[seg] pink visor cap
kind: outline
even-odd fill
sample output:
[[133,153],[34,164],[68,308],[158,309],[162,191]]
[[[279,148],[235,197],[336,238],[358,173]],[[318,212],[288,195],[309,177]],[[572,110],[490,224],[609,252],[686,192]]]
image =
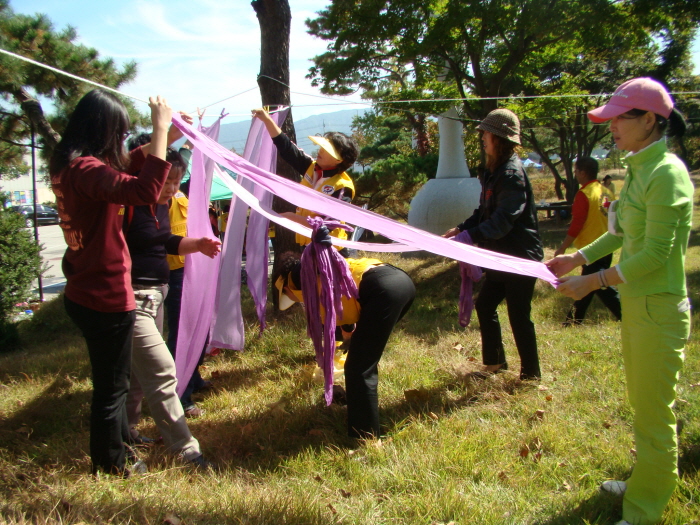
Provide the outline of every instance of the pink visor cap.
[[652,112],[666,118],[670,116],[674,105],[671,97],[662,84],[650,78],[642,77],[627,81],[619,86],[608,102],[604,105],[588,112],[589,119],[595,123],[603,123],[632,109],[638,109]]

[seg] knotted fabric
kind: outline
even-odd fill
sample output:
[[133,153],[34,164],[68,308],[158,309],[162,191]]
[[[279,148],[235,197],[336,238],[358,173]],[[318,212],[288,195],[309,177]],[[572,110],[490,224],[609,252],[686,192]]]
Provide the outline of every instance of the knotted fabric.
[[[324,373],[324,394],[327,405],[331,404],[333,397],[333,381],[336,319],[342,315],[343,308],[341,300],[343,296],[358,299],[358,290],[347,262],[327,240],[328,231],[338,228],[353,231],[350,227],[336,220],[325,221],[320,217],[310,217],[306,218],[313,232],[311,237],[313,241],[305,249],[301,258],[301,286],[304,299],[307,322],[307,333],[313,342],[317,363]],[[325,313],[324,323],[321,318],[321,307]]]

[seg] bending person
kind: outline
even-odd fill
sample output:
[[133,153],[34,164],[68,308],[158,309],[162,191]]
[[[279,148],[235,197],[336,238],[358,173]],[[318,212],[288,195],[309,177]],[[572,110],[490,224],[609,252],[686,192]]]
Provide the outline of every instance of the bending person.
[[627,482],[606,481],[601,488],[624,495],[622,524],[646,525],[658,523],[678,481],[676,421],[672,408],[676,395],[676,386],[690,327],[690,307],[687,295],[684,267],[693,211],[693,187],[686,167],[678,157],[668,151],[664,135],[683,136],[685,123],[665,88],[651,78],[637,78],[620,85],[606,105],[588,112],[589,119],[596,123],[608,122],[617,148],[630,152],[626,158],[628,169],[616,208],[612,231],[572,255],[560,255],[546,263],[557,276],[565,275],[578,266],[595,262],[618,248],[622,249],[619,264],[612,268],[590,275],[563,277],[557,290],[577,300],[598,289],[618,284],[622,306],[622,348],[628,396],[634,411],[633,427],[637,454],[634,468]]
[[130,274],[131,262],[122,230],[124,205],[148,205],[156,202],[171,166],[165,159],[172,110],[161,97],[150,99],[153,134],[151,143],[128,154],[122,144],[130,126],[127,110],[116,96],[96,88],[79,101],[51,158],[49,166],[52,188],[56,195],[61,225],[68,248],[63,259],[62,267],[66,280],[64,300],[67,313],[85,336],[91,365],[93,389],[90,423],[90,451],[93,473],[101,469],[109,473],[128,475],[145,467],[137,461],[127,470],[125,444],[130,438],[124,401],[129,387],[135,303]]
[[[357,298],[342,296],[342,316],[336,317],[336,324],[352,334],[344,367],[348,412],[348,435],[355,438],[380,437],[378,398],[378,365],[394,327],[409,309],[415,297],[415,288],[411,279],[403,270],[374,259],[343,259],[331,246],[329,239],[326,243],[314,242],[314,247],[331,252],[338,258],[338,263],[350,272],[357,289]],[[310,277],[303,270],[298,254],[288,252],[281,256],[281,273],[276,282],[280,309],[284,310],[296,302],[303,302],[302,281]],[[321,311],[316,321],[320,323],[325,320],[325,312]],[[316,282],[318,276],[313,275],[309,278]],[[308,257],[308,247],[303,257]]]
[[[539,234],[535,203],[529,179],[515,151],[520,144],[520,125],[518,117],[508,109],[498,109],[491,112],[476,128],[482,132],[482,140],[486,156],[486,164],[479,207],[471,217],[458,226],[447,231],[444,237],[452,237],[467,230],[473,243],[484,249],[537,261],[543,260],[543,249]],[[486,372],[496,372],[507,368],[497,307],[505,298],[512,330],[521,361],[520,379],[537,379],[541,377],[535,328],[530,315],[536,278],[489,270],[475,304],[480,326],[482,342],[482,357]]]
[[131,429],[140,420],[141,402],[144,396],[148,402],[152,415],[168,451],[181,457],[184,461],[203,468],[210,466],[202,455],[198,441],[192,435],[188,427],[183,408],[176,391],[177,383],[175,362],[162,336],[163,326],[163,303],[167,295],[170,270],[166,254],[184,255],[199,252],[213,258],[219,253],[220,241],[204,237],[198,239],[173,235],[170,228],[168,202],[176,193],[186,169],[186,163],[177,151],[168,147],[167,158],[172,166],[156,205],[127,208],[124,230],[133,263],[131,272],[136,303],[136,317],[133,342],[132,367],[132,382],[126,405]]

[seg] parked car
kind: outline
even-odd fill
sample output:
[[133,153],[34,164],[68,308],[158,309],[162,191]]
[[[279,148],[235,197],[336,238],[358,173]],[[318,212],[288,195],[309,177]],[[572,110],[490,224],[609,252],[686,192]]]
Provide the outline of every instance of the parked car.
[[[37,204],[36,208],[37,222],[38,225],[53,224],[59,224],[59,219],[58,212],[53,208]],[[34,223],[34,209],[33,205],[20,205],[18,206],[13,206],[11,209],[23,216],[27,227],[33,227]]]

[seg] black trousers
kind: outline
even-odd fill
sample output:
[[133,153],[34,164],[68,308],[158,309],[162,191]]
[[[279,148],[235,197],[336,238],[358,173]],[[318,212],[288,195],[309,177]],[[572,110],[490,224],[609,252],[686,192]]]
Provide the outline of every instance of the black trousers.
[[69,316],[82,332],[86,341],[92,369],[93,392],[90,425],[90,453],[93,464],[93,474],[100,468],[106,472],[119,473],[124,470],[126,451],[124,443],[129,441],[130,437],[125,403],[130,384],[132,341],[135,318],[135,311],[106,313],[93,310],[76,303],[64,296],[65,307]]
[[[566,318],[565,324],[581,324],[594,296],[597,295],[618,321],[621,320],[622,313],[619,293],[615,288],[609,287],[608,288],[595,290],[581,299],[574,302]],[[589,275],[610,268],[612,261],[612,254],[610,254],[588,265],[583,265],[581,275]]]
[[367,270],[363,276],[359,286],[360,316],[351,339],[347,357],[344,368],[348,409],[348,432],[351,437],[380,437],[377,389],[378,381],[378,365],[389,338],[396,324],[408,311],[415,297],[415,287],[409,276],[401,270],[389,265],[384,265]]
[[479,319],[482,341],[482,358],[485,365],[507,365],[502,339],[501,328],[497,312],[498,305],[505,299],[510,323],[521,361],[520,375],[521,379],[533,379],[541,377],[535,329],[530,317],[531,311],[531,304],[536,278],[489,270],[475,304],[475,308]]

